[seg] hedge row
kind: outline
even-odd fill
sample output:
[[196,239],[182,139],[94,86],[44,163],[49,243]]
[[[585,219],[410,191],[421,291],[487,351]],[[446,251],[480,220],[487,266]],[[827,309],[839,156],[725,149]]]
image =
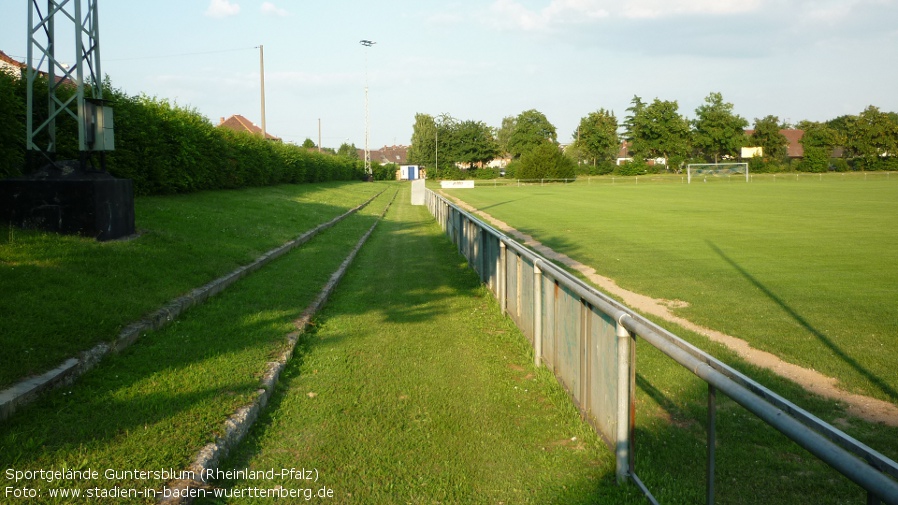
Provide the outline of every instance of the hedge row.
[[[226,189],[287,183],[319,182],[333,180],[357,180],[364,177],[364,167],[361,161],[305,149],[296,145],[267,141],[258,136],[214,127],[208,119],[195,110],[182,107],[165,100],[143,95],[131,96],[111,86],[107,80],[104,87],[104,95],[114,110],[115,150],[106,154],[106,168],[113,175],[134,180],[135,193],[141,195],[179,193],[215,189]],[[25,111],[26,92],[24,81],[0,71],[0,178],[22,174],[24,165]],[[76,123],[72,119],[65,118],[57,120],[57,159],[78,159]],[[46,95],[35,100],[36,117],[46,117]],[[73,93],[74,89],[62,88],[58,93]],[[35,89],[45,89],[46,84],[38,84]]]

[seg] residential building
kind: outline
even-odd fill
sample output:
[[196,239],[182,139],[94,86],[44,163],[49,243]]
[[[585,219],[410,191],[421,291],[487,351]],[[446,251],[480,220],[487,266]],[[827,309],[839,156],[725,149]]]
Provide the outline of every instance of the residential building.
[[[370,150],[371,161],[382,164],[383,165],[392,163],[394,164],[403,165],[407,163],[408,146],[396,145],[391,146],[385,146],[376,150]],[[360,159],[364,160],[365,156],[364,149],[357,149],[358,154]]]
[[[260,136],[262,135],[262,129],[243,116],[238,114],[235,114],[228,118],[221,117],[218,127],[225,128],[239,132],[249,133],[253,135]],[[274,136],[267,132],[266,131],[265,136],[267,140],[278,142],[282,142],[281,138]]]

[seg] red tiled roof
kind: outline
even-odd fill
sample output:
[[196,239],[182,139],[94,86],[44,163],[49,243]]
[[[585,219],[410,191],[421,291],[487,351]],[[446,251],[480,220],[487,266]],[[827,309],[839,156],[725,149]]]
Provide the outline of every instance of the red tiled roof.
[[[802,158],[804,153],[803,145],[800,142],[804,134],[804,131],[799,129],[782,129],[778,132],[783,135],[788,141],[787,148],[787,156],[791,158]],[[752,136],[756,130],[750,129],[752,130],[745,130],[745,134],[748,136]]]
[[12,66],[19,68],[23,68],[26,66],[22,63],[10,57],[2,51],[0,51],[0,61]]
[[[0,50],[0,61],[4,64],[0,64],[0,68],[5,67],[14,67],[20,69],[26,68],[26,64],[14,59]],[[57,83],[61,83],[67,85],[75,86],[75,81],[69,78],[57,75],[55,78]],[[39,70],[39,74],[44,77],[48,77],[48,73]]]
[[621,143],[617,156],[617,158],[630,158],[630,143],[624,139]]
[[[407,163],[408,146],[395,146],[384,146],[383,148],[375,150],[370,150],[371,160],[374,162],[379,162],[383,164],[392,163],[403,165]],[[364,159],[364,149],[357,149],[358,153],[360,159]]]
[[[261,136],[262,132],[261,128],[250,121],[242,115],[233,115],[226,119],[222,117],[219,126],[235,131],[249,133]],[[281,139],[266,132],[265,135],[267,140],[281,141]]]

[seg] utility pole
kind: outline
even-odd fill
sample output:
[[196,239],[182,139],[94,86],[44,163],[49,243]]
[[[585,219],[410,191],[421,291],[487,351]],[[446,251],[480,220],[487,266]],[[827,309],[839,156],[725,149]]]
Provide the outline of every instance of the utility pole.
[[260,68],[261,90],[261,127],[263,139],[267,139],[266,128],[266,116],[265,93],[265,82],[264,78],[265,74],[264,67],[264,50],[263,45],[259,45],[260,53]]
[[[366,120],[365,135],[365,172],[369,177],[372,173],[371,164],[371,160],[369,144],[370,131],[369,110],[368,87],[368,51],[365,51],[365,116]],[[361,40],[360,44],[367,48],[373,46],[376,42],[368,40]]]
[[318,118],[318,152],[320,153],[322,150],[322,145],[321,124],[321,120],[322,119]]

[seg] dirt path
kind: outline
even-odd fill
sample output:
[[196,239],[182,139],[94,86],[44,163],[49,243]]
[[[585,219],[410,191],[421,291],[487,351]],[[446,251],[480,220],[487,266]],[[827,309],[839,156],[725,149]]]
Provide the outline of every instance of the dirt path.
[[617,285],[614,280],[600,275],[592,268],[545,246],[532,237],[522,233],[486,213],[475,209],[464,202],[445,194],[463,208],[488,220],[503,231],[549,259],[557,261],[583,274],[587,279],[606,292],[621,298],[625,304],[639,311],[659,317],[707,337],[728,347],[745,360],[757,366],[767,369],[800,385],[808,391],[821,396],[843,402],[851,414],[865,420],[898,427],[898,406],[882,400],[847,392],[837,387],[837,380],[815,371],[789,363],[768,352],[753,348],[744,340],[694,323],[672,313],[671,309],[685,306],[685,302],[657,299],[627,290]]

